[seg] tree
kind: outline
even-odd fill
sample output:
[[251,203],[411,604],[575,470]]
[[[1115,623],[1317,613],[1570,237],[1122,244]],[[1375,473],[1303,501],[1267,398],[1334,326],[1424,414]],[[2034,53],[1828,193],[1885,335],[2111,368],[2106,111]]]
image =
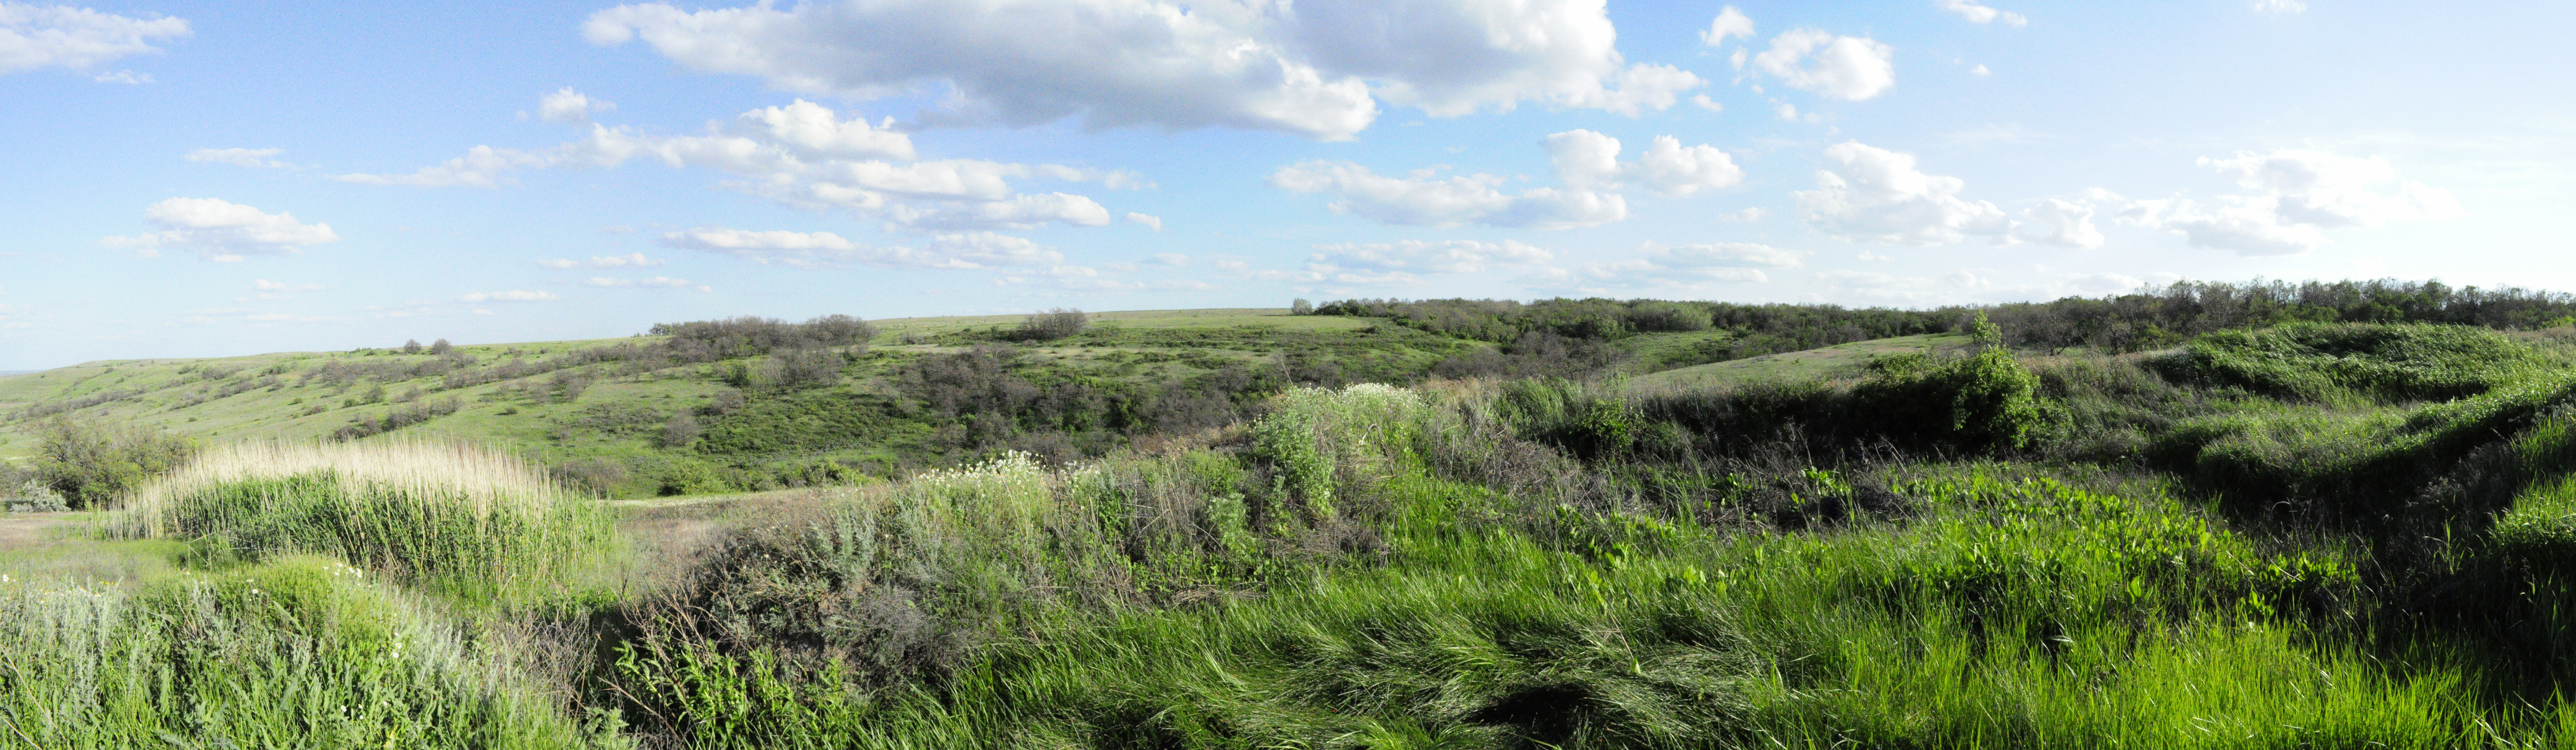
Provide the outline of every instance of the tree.
[[1077,334],[1088,325],[1088,316],[1079,309],[1056,308],[1040,313],[1034,313],[1026,317],[1017,330],[1017,337],[1024,340],[1043,341],[1057,340]]
[[415,339],[411,339],[406,341],[401,350],[403,354],[410,355],[422,353],[424,347]]
[[452,354],[454,348],[448,340],[442,338],[434,341],[429,350],[430,354],[441,356],[446,356]]
[[196,445],[188,439],[166,435],[136,426],[72,419],[64,415],[57,415],[39,424],[37,454],[33,462],[38,481],[64,496],[75,507],[94,508],[152,478],[177,467],[195,453]]
[[1314,311],[1313,304],[1308,300],[1301,298],[1293,300],[1290,310],[1292,315],[1312,315]]

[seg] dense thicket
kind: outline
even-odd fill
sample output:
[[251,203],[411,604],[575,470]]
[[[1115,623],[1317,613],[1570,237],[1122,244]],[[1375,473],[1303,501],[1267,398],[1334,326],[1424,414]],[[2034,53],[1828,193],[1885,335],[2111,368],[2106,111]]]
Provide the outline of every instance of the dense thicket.
[[[2294,322],[2435,323],[2526,330],[2576,321],[2576,294],[2512,288],[2451,287],[2437,281],[2409,282],[2390,280],[2291,283],[2258,280],[2250,282],[2183,281],[2124,294],[1995,305],[1981,308],[2008,333],[2011,345],[2052,349],[2081,346],[2114,353],[2168,347],[2204,332]],[[1534,330],[1577,339],[1602,340],[1652,332],[1722,330],[1736,334],[1714,359],[1730,359],[1905,335],[1961,331],[1978,308],[1954,306],[1927,309],[1847,308],[1833,305],[1741,304],[1592,298],[1543,300],[1527,303],[1508,300],[1344,300],[1317,306],[1312,314],[1384,318],[1405,326],[1465,339],[1511,344]]]

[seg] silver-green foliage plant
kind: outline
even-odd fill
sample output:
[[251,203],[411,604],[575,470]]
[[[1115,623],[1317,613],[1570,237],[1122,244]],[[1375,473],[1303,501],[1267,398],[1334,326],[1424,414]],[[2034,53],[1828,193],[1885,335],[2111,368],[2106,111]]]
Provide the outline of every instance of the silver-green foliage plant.
[[14,496],[6,501],[7,511],[13,513],[33,512],[37,513],[62,512],[70,510],[67,500],[51,487],[36,479],[27,479],[16,488]]

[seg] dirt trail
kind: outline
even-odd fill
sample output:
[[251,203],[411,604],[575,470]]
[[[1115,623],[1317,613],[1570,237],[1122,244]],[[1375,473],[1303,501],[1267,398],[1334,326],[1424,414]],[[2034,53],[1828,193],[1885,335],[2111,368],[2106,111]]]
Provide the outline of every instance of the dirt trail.
[[48,532],[53,529],[85,522],[84,513],[72,512],[57,513],[19,513],[0,516],[0,550],[17,550],[43,546],[55,539],[56,535]]

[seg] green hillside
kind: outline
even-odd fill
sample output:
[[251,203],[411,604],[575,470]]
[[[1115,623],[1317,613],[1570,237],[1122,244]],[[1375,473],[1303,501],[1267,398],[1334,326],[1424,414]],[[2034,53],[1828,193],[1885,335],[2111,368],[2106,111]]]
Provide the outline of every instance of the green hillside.
[[[1390,748],[2538,748],[2576,743],[2576,566],[2576,296],[2384,297],[2426,287],[2374,284],[2356,296],[2235,304],[2285,287],[2209,285],[2180,293],[1943,312],[1606,300],[1333,302],[1312,316],[1216,311],[879,321],[698,321],[624,340],[152,363],[99,363],[18,402],[11,428],[43,432],[47,456],[0,529],[0,729],[27,746]],[[86,500],[105,511],[47,512],[45,485],[88,488],[91,469],[137,481]],[[120,413],[203,431],[200,450],[113,429]],[[321,416],[296,441],[230,441],[257,428]],[[552,457],[543,467],[476,442]]]
[[[1236,417],[1238,393],[1248,399],[1293,383],[1419,380],[1438,362],[1478,345],[1356,318],[1290,315],[1276,308],[1097,313],[1079,333],[1051,341],[1022,341],[1016,333],[1025,316],[974,316],[880,320],[866,343],[828,348],[840,357],[833,382],[757,383],[777,352],[686,362],[631,350],[668,344],[669,337],[457,345],[443,355],[390,348],[337,352],[295,352],[208,359],[110,360],[0,379],[0,458],[23,460],[33,449],[34,427],[53,414],[140,424],[207,442],[417,439],[461,440],[513,450],[597,491],[618,496],[745,490],[891,476],[960,460],[992,448],[1017,447],[1063,459],[1116,447],[1131,435],[1187,423],[1213,427]],[[924,365],[989,366],[999,371],[969,373],[988,382],[924,382]],[[1065,399],[1077,410],[1109,407],[1125,421],[1069,420],[1044,401]],[[681,413],[697,424],[695,439],[672,443],[666,427]],[[924,408],[925,402],[956,398],[968,390],[969,414]],[[1018,425],[959,434],[998,413]],[[368,435],[389,417],[422,420]]]

